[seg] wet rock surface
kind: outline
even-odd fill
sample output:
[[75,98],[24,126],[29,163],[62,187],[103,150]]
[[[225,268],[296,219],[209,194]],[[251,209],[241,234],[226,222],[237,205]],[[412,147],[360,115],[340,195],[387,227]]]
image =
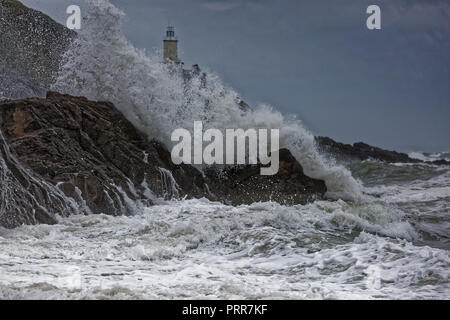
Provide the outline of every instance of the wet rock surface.
[[270,176],[264,176],[260,174],[261,165],[236,166],[219,171],[214,170],[206,171],[210,188],[214,191],[216,195],[234,205],[246,204],[261,201],[273,201],[283,204],[304,204],[314,200],[323,196],[326,191],[326,187],[323,181],[310,178],[303,173],[303,168],[287,149],[280,149],[279,154],[280,166],[277,174]]
[[[131,124],[111,103],[90,101],[85,98],[49,92],[46,99],[34,98],[0,102],[0,128],[2,132],[2,148],[9,151],[2,152],[3,174],[7,172],[16,183],[12,186],[1,180],[2,190],[20,185],[28,194],[28,198],[12,192],[8,197],[1,197],[0,225],[11,227],[24,223],[52,223],[56,214],[71,214],[77,210],[84,213],[102,213],[114,215],[135,213],[139,206],[152,205],[161,198],[203,197],[233,204],[248,204],[253,202],[274,200],[283,203],[304,203],[322,196],[326,191],[324,182],[304,176],[302,167],[287,150],[280,150],[280,170],[275,176],[260,176],[259,165],[228,168],[220,171],[209,169],[204,173],[190,165],[174,165],[169,152],[160,142],[150,141]],[[45,183],[46,192],[38,192],[30,187],[30,180]],[[36,215],[37,204],[47,210],[46,214]],[[49,195],[57,200],[49,202]],[[23,170],[27,175],[19,174]],[[36,200],[30,201],[30,196]],[[18,214],[24,218],[17,218]]]

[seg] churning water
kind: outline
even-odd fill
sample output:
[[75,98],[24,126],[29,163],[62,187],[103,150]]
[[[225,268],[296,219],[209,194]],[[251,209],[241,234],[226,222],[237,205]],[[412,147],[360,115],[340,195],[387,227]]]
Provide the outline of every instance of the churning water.
[[91,299],[114,298],[241,298],[245,299],[300,298],[316,299],[369,298],[450,298],[450,205],[450,168],[429,165],[389,164],[367,161],[346,167],[334,165],[316,151],[313,137],[296,119],[288,119],[268,106],[256,106],[252,112],[242,112],[237,105],[237,93],[223,85],[216,76],[209,74],[207,85],[203,86],[194,79],[188,87],[156,57],[135,49],[122,34],[120,21],[123,14],[105,0],[91,0],[90,14],[74,45],[66,54],[66,60],[54,89],[67,93],[86,96],[92,99],[112,101],[141,131],[170,145],[170,134],[174,128],[192,128],[194,120],[202,120],[206,128],[280,128],[281,146],[289,148],[304,167],[308,175],[326,180],[329,199],[305,205],[285,206],[272,202],[233,207],[206,200],[161,201],[158,205],[137,210],[134,216],[76,215],[60,219],[57,225],[23,226],[12,230],[0,229],[0,298],[86,298]]
[[[279,298],[337,299],[350,298],[450,298],[449,276],[450,272],[449,240],[450,228],[450,171],[431,166],[411,165],[392,165],[366,162],[353,167],[354,172],[371,186],[365,190],[371,194],[366,202],[320,201],[305,205],[283,206],[276,203],[258,203],[247,206],[228,206],[203,199],[165,202],[145,209],[133,216],[77,215],[61,219],[58,225],[23,226],[12,230],[0,229],[0,298],[81,298],[85,299],[122,298],[242,298],[246,299]],[[373,172],[388,172],[388,178],[380,178]]]

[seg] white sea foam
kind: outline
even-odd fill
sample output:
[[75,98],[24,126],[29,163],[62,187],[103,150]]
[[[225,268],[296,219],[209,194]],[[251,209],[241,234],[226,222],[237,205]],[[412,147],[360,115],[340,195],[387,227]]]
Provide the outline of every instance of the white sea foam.
[[400,185],[396,184],[394,185],[379,185],[371,187],[365,187],[364,189],[367,194],[381,196],[384,203],[415,203],[435,201],[441,200],[445,201],[450,198],[450,171],[445,167],[441,168],[435,166],[434,171],[441,174],[439,174],[427,180],[419,180],[413,179],[408,183]]
[[[332,202],[323,201],[303,206],[285,207],[273,202],[235,207],[203,200],[171,202],[147,208],[135,216],[114,217],[103,215],[75,216],[62,219],[58,225],[23,226],[12,230],[0,229],[0,298],[134,298],[305,298],[309,299],[334,298],[450,298],[448,282],[450,258],[447,251],[428,247],[417,247],[406,240],[394,239],[413,236],[395,211],[384,214],[375,205],[364,208],[352,207],[342,201]],[[380,268],[381,286],[378,290],[366,285],[370,266]],[[391,234],[394,238],[377,236],[373,233]],[[352,229],[367,230],[355,233]],[[71,278],[70,271],[77,271]]]
[[[318,201],[306,205],[284,206],[274,202],[258,203],[236,207],[201,199],[195,200],[165,201],[161,199],[152,207],[137,206],[135,216],[77,215],[59,219],[58,225],[22,226],[12,230],[0,229],[0,298],[50,299],[55,298],[82,299],[130,299],[153,298],[161,299],[180,298],[200,299],[204,298],[241,299],[285,298],[292,299],[340,299],[345,298],[382,299],[450,299],[449,272],[450,258],[449,252],[448,193],[432,197],[438,187],[445,188],[450,182],[448,171],[426,180],[414,180],[402,185],[392,185],[380,190],[366,202]],[[378,270],[380,286],[373,286],[373,270]],[[422,197],[409,197],[420,189]],[[171,191],[173,187],[168,177],[166,188]],[[421,170],[430,170],[425,166],[417,166]],[[403,172],[403,167],[393,167]]]
[[450,152],[431,153],[417,152],[411,152],[407,155],[411,158],[420,160],[425,161],[448,160],[450,161]]

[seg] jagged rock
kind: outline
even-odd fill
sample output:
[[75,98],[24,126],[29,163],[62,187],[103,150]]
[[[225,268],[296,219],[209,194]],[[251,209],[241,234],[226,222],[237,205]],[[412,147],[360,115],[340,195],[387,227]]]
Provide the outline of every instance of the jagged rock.
[[279,169],[278,173],[272,176],[264,176],[260,175],[260,171],[261,165],[255,165],[237,166],[224,169],[220,171],[214,170],[206,171],[206,174],[209,187],[213,190],[215,195],[229,203],[235,205],[245,204],[262,201],[273,201],[287,205],[307,203],[323,196],[326,191],[326,186],[323,181],[310,178],[303,173],[303,168],[287,149],[280,149],[279,154]]
[[[287,150],[280,150],[280,172],[273,176],[259,176],[259,166],[250,166],[228,169],[219,176],[216,171],[208,170],[206,175],[190,165],[174,165],[167,149],[158,141],[148,141],[111,103],[90,101],[85,98],[49,92],[46,99],[33,98],[0,103],[0,128],[2,132],[2,149],[11,151],[2,153],[2,174],[7,171],[11,179],[17,181],[11,186],[4,179],[0,181],[2,191],[21,185],[29,195],[19,202],[13,194],[1,198],[0,208],[9,208],[0,210],[0,225],[11,227],[24,223],[53,222],[55,214],[62,212],[66,215],[78,210],[85,213],[133,214],[140,205],[151,205],[160,197],[206,197],[210,199],[236,204],[273,200],[283,203],[303,203],[322,196],[326,190],[324,182],[305,177],[301,166]],[[29,186],[31,181],[44,183],[46,192],[37,192]],[[39,207],[46,209],[48,213],[37,215],[32,211]],[[60,204],[69,198],[70,206]],[[50,195],[59,201],[47,201]],[[12,208],[11,201],[17,206],[17,212]]]
[[[316,141],[320,151],[324,152],[330,155],[338,161],[346,162],[361,161],[370,159],[392,163],[423,163],[424,161],[417,159],[410,158],[407,154],[394,151],[389,151],[360,142],[352,145],[348,144],[339,143],[328,137],[316,137]],[[425,163],[440,165],[450,165],[450,162],[443,160],[437,160],[435,161],[425,161]]]
[[361,142],[353,144],[354,145],[339,143],[327,137],[316,137],[316,141],[318,144],[320,150],[334,156],[337,160],[346,161],[361,161],[371,159],[387,162],[395,163],[398,162],[409,163],[420,162],[420,160],[410,158],[407,154],[384,150],[380,148],[374,147]]
[[78,207],[75,201],[66,197],[62,191],[42,179],[31,171],[23,167],[17,159],[11,152],[0,130],[0,226],[11,228],[24,224],[29,224],[44,223],[51,224],[56,222],[56,215],[65,216],[79,212]]
[[[85,209],[96,213],[117,214],[130,214],[135,211],[134,202],[150,205],[154,196],[149,192],[151,188],[159,197],[170,191],[163,183],[164,173],[159,168],[167,168],[166,150],[156,141],[149,142],[108,102],[92,102],[85,99],[49,93],[47,99],[31,99],[5,102],[0,105],[0,126],[9,145],[18,159],[43,180],[59,187],[67,196],[85,202]],[[192,167],[180,166],[174,170],[174,177],[183,173],[186,177],[178,182],[181,188],[190,196],[201,195],[203,185],[196,185],[196,177],[201,178],[201,174]]]

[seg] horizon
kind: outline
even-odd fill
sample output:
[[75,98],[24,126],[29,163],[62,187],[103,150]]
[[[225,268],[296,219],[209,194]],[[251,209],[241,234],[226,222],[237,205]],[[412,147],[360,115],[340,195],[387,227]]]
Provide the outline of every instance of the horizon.
[[[332,3],[283,0],[281,5],[263,1],[218,0],[162,1],[158,0],[153,2],[110,0],[125,12],[124,32],[133,45],[151,52],[160,50],[168,20],[174,25],[179,42],[179,55],[187,67],[197,62],[202,69],[212,70],[239,93],[244,100],[251,105],[260,102],[268,103],[283,113],[295,115],[316,135],[329,137],[343,143],[364,142],[378,147],[400,151],[444,152],[450,150],[450,129],[447,123],[450,116],[450,58],[448,54],[450,47],[450,4],[440,0],[425,2],[415,1],[406,8],[404,0],[394,3],[377,1],[382,11],[382,30],[367,30],[366,25],[368,1],[351,1]],[[65,10],[68,4],[82,4],[84,1],[22,0],[24,4],[47,14],[61,24],[67,17]]]

